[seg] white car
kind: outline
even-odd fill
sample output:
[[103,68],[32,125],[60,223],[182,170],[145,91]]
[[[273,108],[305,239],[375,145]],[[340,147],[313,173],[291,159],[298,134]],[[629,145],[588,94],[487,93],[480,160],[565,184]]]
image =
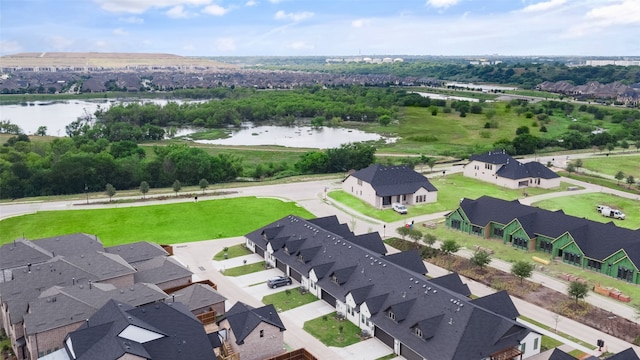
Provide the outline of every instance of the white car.
[[398,203],[393,203],[392,206],[393,210],[401,214],[407,214],[407,209],[405,205]]

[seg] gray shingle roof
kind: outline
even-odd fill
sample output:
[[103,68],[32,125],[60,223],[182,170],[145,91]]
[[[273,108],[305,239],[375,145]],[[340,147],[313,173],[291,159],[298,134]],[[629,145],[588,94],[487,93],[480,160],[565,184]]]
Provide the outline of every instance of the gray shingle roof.
[[517,219],[531,238],[541,235],[556,238],[567,232],[573,237],[577,244],[587,257],[603,260],[623,248],[635,266],[640,267],[640,229],[635,230],[619,227],[612,223],[602,223],[564,214],[562,211],[551,211],[520,204],[517,200],[509,201],[486,196],[474,200],[465,199],[461,202],[460,207],[471,223],[480,226],[484,226],[490,222],[494,222],[505,225]]
[[608,358],[608,359],[613,360],[640,360],[640,358],[636,353],[633,348],[629,348],[625,350]]
[[227,298],[219,294],[216,290],[209,286],[202,284],[193,284],[181,290],[168,294],[176,301],[185,304],[190,311],[196,310],[205,307],[214,305],[225,301]]
[[114,246],[105,248],[105,252],[119,255],[127,262],[131,264],[161,256],[167,256],[168,254],[160,245],[144,241],[138,242],[127,244]]
[[470,157],[470,161],[476,161],[498,165],[502,165],[496,174],[501,177],[515,180],[527,178],[536,178],[551,179],[560,177],[557,174],[542,164],[536,161],[524,163],[520,162],[503,151],[494,151],[481,154],[475,154]]
[[[306,275],[312,269],[319,278],[318,284],[322,289],[343,303],[350,292],[358,305],[367,307],[372,314],[371,322],[426,358],[438,353],[440,359],[470,360],[483,358],[497,351],[516,346],[531,330],[518,325],[514,319],[480,306],[482,302],[473,303],[465,296],[469,294],[469,287],[452,278],[455,274],[440,282],[427,279],[424,275],[425,270],[408,268],[403,261],[394,261],[411,254],[386,257],[320,228],[314,224],[294,216],[289,216],[265,227],[270,229],[277,228],[277,237],[302,237],[306,239],[300,251],[307,247],[321,247],[310,261],[304,264],[298,260],[295,254],[288,254],[274,246],[274,257]],[[438,316],[443,316],[436,329],[427,334],[429,339],[416,336],[415,327],[419,324],[426,326],[433,323]],[[252,238],[263,233],[261,228],[246,236]],[[397,320],[390,320],[388,313],[391,309]],[[259,235],[258,238],[266,248],[266,241]],[[336,275],[336,282],[331,275]]]
[[236,337],[236,343],[240,345],[244,343],[244,339],[261,323],[264,322],[278,328],[282,331],[286,330],[286,329],[273,305],[268,305],[258,308],[254,308],[241,302],[236,302],[226,313],[224,319],[228,320],[231,328]]
[[192,272],[185,268],[172,258],[168,257],[163,257],[154,262],[156,266],[143,269],[145,270],[140,270],[134,274],[134,282],[143,282],[147,283],[158,284],[191,276]]
[[375,164],[360,170],[350,175],[367,183],[371,184],[375,191],[377,196],[390,196],[415,193],[418,189],[423,188],[430,192],[438,191],[429,181],[425,176],[405,166],[387,166],[379,164]]
[[[128,354],[150,359],[215,359],[213,349],[201,323],[180,303],[154,303],[135,308],[125,303],[110,300],[90,318],[88,322],[84,324],[77,330],[70,333],[68,337],[73,345],[73,350],[78,360],[106,360],[115,359]],[[135,326],[156,333],[160,338],[141,343],[134,340],[121,337],[122,331],[130,326]],[[65,346],[69,354],[70,349]]]

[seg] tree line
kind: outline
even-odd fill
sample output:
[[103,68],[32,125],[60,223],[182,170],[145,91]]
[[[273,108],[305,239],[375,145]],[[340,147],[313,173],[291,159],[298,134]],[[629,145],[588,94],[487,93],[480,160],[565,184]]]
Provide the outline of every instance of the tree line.
[[185,144],[170,144],[166,146],[155,146],[149,154],[135,142],[128,140],[111,142],[103,138],[94,141],[86,137],[57,138],[50,142],[34,142],[25,134],[11,137],[0,149],[0,199],[105,191],[109,184],[109,190],[141,188],[145,183],[147,187],[154,188],[175,186],[176,182],[187,186],[199,185],[204,180],[211,184],[233,181],[241,177],[254,177],[259,179],[267,175],[276,176],[278,172],[284,175],[338,172],[365,167],[374,162],[375,147],[362,143],[345,144],[338,148],[310,152],[301,156],[300,161],[292,164],[281,164],[278,170],[267,174],[268,168],[259,168],[248,174],[241,157],[228,154],[210,155],[203,149],[190,147]]

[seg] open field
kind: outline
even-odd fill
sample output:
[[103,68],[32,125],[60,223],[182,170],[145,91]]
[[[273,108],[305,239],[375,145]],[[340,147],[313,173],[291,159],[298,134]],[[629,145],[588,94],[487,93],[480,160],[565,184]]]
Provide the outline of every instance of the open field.
[[[639,201],[602,193],[591,193],[585,194],[561,197],[545,200],[533,204],[531,205],[550,210],[561,210],[566,214],[595,221],[604,223],[613,222],[618,226],[632,229],[636,229],[640,228],[640,203]],[[618,209],[625,213],[627,219],[623,220],[614,219],[602,216],[595,209],[596,205],[603,205]]]
[[1,56],[2,67],[88,67],[123,68],[130,66],[189,66],[187,65],[227,68],[232,68],[236,66],[208,59],[186,57],[170,54],[148,53],[109,53],[87,52],[45,52],[41,53],[23,53]]
[[270,198],[266,199],[250,197],[217,200],[136,207],[127,207],[108,209],[57,211],[42,212],[6,219],[0,222],[0,244],[8,243],[23,236],[29,239],[35,239],[79,232],[98,235],[106,247],[138,241],[149,241],[161,244],[172,244],[245,235],[258,228],[293,213],[305,218],[313,218],[312,214],[295,203]]
[[605,156],[583,159],[583,168],[592,171],[602,173],[607,175],[614,176],[620,171],[624,172],[625,178],[620,181],[620,183],[626,184],[626,176],[632,175],[637,181],[640,180],[640,153],[635,152],[633,155],[627,155],[621,154],[624,156]]

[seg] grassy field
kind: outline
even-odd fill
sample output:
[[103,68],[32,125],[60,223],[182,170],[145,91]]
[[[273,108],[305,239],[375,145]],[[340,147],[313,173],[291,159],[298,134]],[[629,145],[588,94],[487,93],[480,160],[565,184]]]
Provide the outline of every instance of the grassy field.
[[[495,197],[507,200],[512,200],[522,198],[523,194],[522,190],[501,188],[486,182],[481,181],[466,177],[458,173],[430,179],[431,183],[438,189],[438,199],[436,203],[411,206],[407,215],[401,215],[390,209],[380,210],[374,208],[367,203],[349,194],[342,191],[335,191],[328,193],[329,197],[367,216],[388,222],[392,222],[413,216],[428,214],[455,209],[458,205],[462,197],[475,199],[484,195]],[[570,184],[562,182],[559,189],[546,190],[539,188],[528,188],[527,192],[529,196],[537,195],[557,191],[564,191]]]
[[357,326],[347,320],[337,320],[336,316],[336,312],[305,322],[303,329],[315,337],[327,346],[342,347],[348,346],[356,343],[361,340],[359,336],[360,330]]
[[[557,210],[562,209],[566,214],[591,220],[606,223],[613,221],[618,226],[632,229],[636,229],[640,228],[640,202],[630,199],[602,193],[591,193],[554,198],[537,202],[531,205],[550,210]],[[625,213],[627,219],[621,220],[604,217],[595,210],[595,206],[599,204],[618,209]]]
[[272,199],[249,197],[228,199],[149,206],[88,210],[53,211],[43,212],[6,219],[0,222],[0,244],[7,243],[24,235],[27,239],[34,239],[79,232],[98,235],[106,247],[144,240],[162,244],[172,244],[243,235],[289,214],[295,214],[305,218],[313,218],[312,214],[295,203]]
[[273,304],[277,311],[280,312],[289,310],[318,300],[318,298],[313,295],[309,293],[302,294],[299,290],[287,290],[268,295],[262,298],[262,302],[266,305]]
[[615,176],[620,171],[624,172],[625,178],[619,182],[626,185],[626,176],[630,175],[634,177],[636,181],[640,180],[640,154],[633,154],[635,155],[619,156],[610,156],[608,157],[604,156],[593,158],[583,159],[583,168],[608,175]]

